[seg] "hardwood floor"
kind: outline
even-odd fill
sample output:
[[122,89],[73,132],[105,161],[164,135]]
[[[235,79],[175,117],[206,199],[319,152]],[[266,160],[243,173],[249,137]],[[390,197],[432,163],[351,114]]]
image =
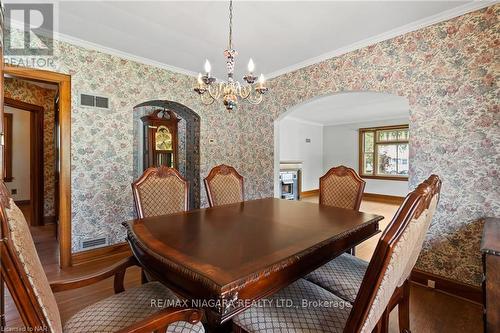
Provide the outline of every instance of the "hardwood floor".
[[[411,327],[413,333],[442,332],[459,332],[476,333],[483,332],[482,309],[480,305],[421,286],[413,284],[411,292]],[[58,250],[57,243],[53,241],[54,224],[36,228],[33,233],[37,249],[43,266],[47,274],[49,281],[87,275],[109,266],[113,262],[110,260],[98,261],[61,270],[58,266]],[[57,293],[56,297],[63,322],[69,319],[74,313],[87,306],[113,294],[112,278],[94,285],[72,291]],[[386,216],[380,227],[385,228],[398,206],[367,201],[362,203],[361,210]],[[13,330],[23,326],[11,297],[7,296],[6,303],[6,318],[7,330]],[[357,255],[368,260],[372,255],[378,236],[376,236],[357,247]],[[140,269],[133,268],[128,270],[125,280],[126,288],[140,285]],[[391,313],[390,322],[390,332],[398,332],[397,317],[397,309]],[[317,197],[306,198],[306,201],[317,202]]]

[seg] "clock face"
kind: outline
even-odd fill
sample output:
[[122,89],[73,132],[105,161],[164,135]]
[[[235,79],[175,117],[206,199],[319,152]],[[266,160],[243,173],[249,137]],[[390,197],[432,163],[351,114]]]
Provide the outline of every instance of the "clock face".
[[156,150],[163,151],[168,151],[172,150],[172,136],[169,130],[166,126],[159,126],[155,134],[155,146]]

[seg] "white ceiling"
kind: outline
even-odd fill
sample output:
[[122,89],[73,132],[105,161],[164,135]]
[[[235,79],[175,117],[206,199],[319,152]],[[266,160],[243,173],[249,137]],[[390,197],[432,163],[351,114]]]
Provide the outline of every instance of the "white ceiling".
[[409,117],[409,105],[407,100],[403,97],[388,94],[372,92],[346,92],[317,98],[297,106],[286,115],[286,117],[306,122],[327,126],[354,123]]
[[[251,56],[256,64],[256,70],[272,76],[363,46],[443,20],[486,5],[482,3],[467,1],[346,1],[342,2],[324,1],[235,1],[234,6],[234,46],[239,52],[236,74],[238,78],[243,77],[248,60]],[[58,3],[59,16],[58,29],[61,34],[60,38],[97,47],[103,46],[105,50],[136,58],[143,61],[172,66],[176,70],[189,73],[202,71],[205,58],[211,60],[216,77],[225,78],[223,51],[227,46],[228,24],[228,3],[223,1],[65,1]]]

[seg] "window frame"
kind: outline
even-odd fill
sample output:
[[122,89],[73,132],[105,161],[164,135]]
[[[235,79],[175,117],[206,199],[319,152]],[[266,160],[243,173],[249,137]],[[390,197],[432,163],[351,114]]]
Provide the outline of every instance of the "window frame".
[[[379,175],[377,174],[378,166],[377,145],[387,145],[408,144],[409,148],[409,131],[407,140],[385,141],[379,141],[377,133],[381,131],[392,130],[409,130],[409,124],[403,124],[401,125],[395,125],[374,127],[362,128],[358,128],[359,136],[358,156],[359,166],[359,174],[361,178],[368,179],[393,180],[402,181],[408,181],[408,175],[404,176],[397,176]],[[364,143],[364,134],[368,132],[372,132],[374,137],[373,150],[373,175],[365,175],[363,172],[365,154]],[[408,162],[409,165],[409,159]]]

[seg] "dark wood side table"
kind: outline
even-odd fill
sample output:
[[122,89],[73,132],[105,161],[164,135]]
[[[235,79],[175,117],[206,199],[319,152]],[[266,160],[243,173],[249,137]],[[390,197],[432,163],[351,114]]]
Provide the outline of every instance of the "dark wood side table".
[[484,275],[483,280],[484,310],[484,328],[487,333],[500,333],[500,218],[486,218],[483,233],[481,248],[483,264],[483,271]]

